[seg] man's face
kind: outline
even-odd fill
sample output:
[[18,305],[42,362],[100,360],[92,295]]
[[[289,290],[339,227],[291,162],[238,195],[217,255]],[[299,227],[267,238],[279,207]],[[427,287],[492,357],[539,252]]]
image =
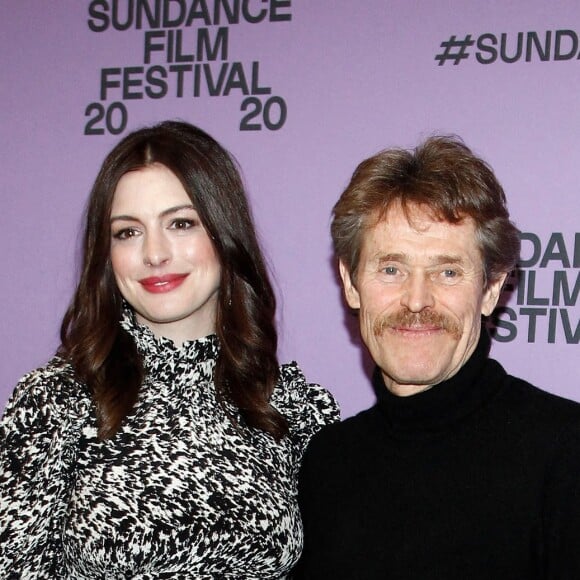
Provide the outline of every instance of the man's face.
[[504,278],[489,282],[485,291],[482,259],[476,240],[474,223],[469,217],[456,225],[435,220],[419,207],[412,208],[409,222],[399,205],[395,205],[387,213],[385,218],[364,234],[357,277],[354,281],[341,262],[340,267],[348,306],[360,310],[360,325],[362,337],[372,357],[381,369],[387,388],[398,395],[411,395],[451,377],[463,366],[474,350],[479,339],[481,314],[489,315],[496,305]]

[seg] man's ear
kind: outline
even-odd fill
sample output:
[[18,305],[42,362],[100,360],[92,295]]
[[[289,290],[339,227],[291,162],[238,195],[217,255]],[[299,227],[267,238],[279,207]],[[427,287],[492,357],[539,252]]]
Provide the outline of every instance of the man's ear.
[[344,292],[347,303],[351,309],[360,309],[360,299],[358,291],[355,286],[352,280],[351,275],[348,269],[342,261],[343,260],[339,260],[339,270],[343,285]]
[[491,315],[497,304],[505,281],[508,273],[503,273],[495,280],[489,283],[484,293],[482,304],[482,313],[485,317]]

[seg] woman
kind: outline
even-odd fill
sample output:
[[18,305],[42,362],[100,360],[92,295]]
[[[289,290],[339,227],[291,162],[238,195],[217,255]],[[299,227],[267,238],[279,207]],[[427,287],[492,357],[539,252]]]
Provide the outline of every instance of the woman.
[[276,356],[275,300],[255,233],[239,173],[227,152],[205,132],[184,123],[167,122],[129,134],[106,158],[92,190],[87,209],[83,267],[78,287],[62,323],[60,352],[47,365],[22,378],[6,409],[0,432],[0,576],[43,578],[175,578],[277,578],[285,575],[298,558],[303,538],[295,499],[297,470],[305,444],[315,431],[338,418],[336,404],[325,390],[307,383],[295,363],[279,367]]

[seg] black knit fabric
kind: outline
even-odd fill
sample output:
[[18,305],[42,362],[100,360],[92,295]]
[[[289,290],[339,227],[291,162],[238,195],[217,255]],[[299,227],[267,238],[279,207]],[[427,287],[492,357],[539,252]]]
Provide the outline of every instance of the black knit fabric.
[[507,374],[497,362],[488,358],[489,338],[483,332],[478,347],[466,365],[451,379],[411,397],[395,397],[386,388],[378,371],[373,378],[379,397],[375,406],[341,423],[326,428],[312,439],[301,472],[300,499],[305,529],[305,551],[295,577],[314,579],[480,580],[580,579],[580,405],[547,393]]

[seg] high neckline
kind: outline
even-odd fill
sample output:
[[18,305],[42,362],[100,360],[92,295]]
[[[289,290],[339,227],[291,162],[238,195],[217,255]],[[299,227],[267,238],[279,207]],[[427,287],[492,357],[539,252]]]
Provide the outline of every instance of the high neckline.
[[379,367],[376,368],[373,377],[373,385],[377,394],[377,406],[386,418],[389,429],[398,436],[412,438],[426,436],[440,432],[474,412],[497,391],[499,382],[486,380],[484,373],[487,364],[491,342],[485,327],[483,327],[476,348],[464,366],[453,377],[417,394],[406,397],[397,396],[390,392],[385,385]]
[[219,352],[219,340],[216,334],[212,334],[185,342],[179,347],[169,338],[156,336],[148,326],[138,323],[134,311],[126,306],[123,310],[122,318],[120,322],[121,326],[134,340],[138,351],[143,358],[143,362],[146,372],[157,371],[163,366],[173,365],[177,361],[185,361],[189,364],[197,364],[216,360]]

